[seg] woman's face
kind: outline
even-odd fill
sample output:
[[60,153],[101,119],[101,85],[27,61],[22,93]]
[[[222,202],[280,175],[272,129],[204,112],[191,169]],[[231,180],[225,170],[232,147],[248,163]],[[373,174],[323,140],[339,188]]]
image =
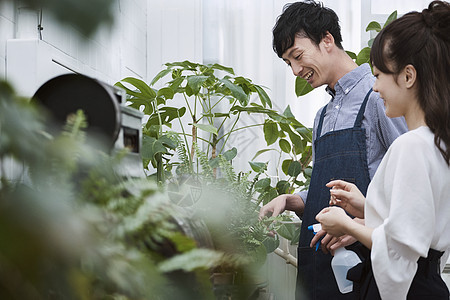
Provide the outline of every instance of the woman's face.
[[373,90],[379,93],[381,98],[383,99],[386,110],[385,112],[388,117],[392,118],[396,117],[405,116],[408,109],[410,103],[406,96],[406,87],[402,79],[402,75],[401,73],[397,75],[384,73],[379,70],[374,66],[373,71],[376,80],[373,86]]

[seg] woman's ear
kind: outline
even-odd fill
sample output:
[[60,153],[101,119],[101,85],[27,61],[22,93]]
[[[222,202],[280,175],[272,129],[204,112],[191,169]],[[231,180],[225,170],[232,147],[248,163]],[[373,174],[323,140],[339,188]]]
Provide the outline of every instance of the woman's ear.
[[410,64],[408,64],[405,68],[404,70],[405,74],[405,84],[407,88],[409,88],[413,87],[417,78],[417,72],[414,66]]

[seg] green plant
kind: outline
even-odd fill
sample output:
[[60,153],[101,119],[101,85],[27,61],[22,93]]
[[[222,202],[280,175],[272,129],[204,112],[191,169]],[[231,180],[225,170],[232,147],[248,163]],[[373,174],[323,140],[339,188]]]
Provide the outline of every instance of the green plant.
[[[252,83],[250,79],[235,75],[233,69],[218,64],[206,65],[185,61],[183,62],[167,63],[165,69],[158,73],[149,85],[138,79],[129,77],[122,80],[115,85],[125,89],[132,107],[139,108],[143,107],[143,112],[149,117],[144,127],[143,149],[144,167],[149,168],[149,162],[157,171],[156,175],[158,182],[163,182],[173,166],[179,165],[170,159],[180,140],[174,133],[166,130],[173,127],[173,122],[177,122],[182,131],[177,133],[183,143],[190,165],[194,165],[194,153],[193,144],[202,141],[207,157],[212,159],[225,152],[228,139],[234,133],[247,127],[236,127],[243,111],[251,112],[252,107],[264,109],[273,106],[267,94],[261,86]],[[178,94],[186,105],[179,107],[168,106],[168,101],[173,99]],[[171,79],[161,88],[157,90],[151,87],[170,73]],[[261,105],[249,102],[252,94],[257,94]],[[225,156],[232,160],[231,151]],[[131,85],[131,88],[126,87],[123,83]],[[225,74],[220,77],[217,73]],[[198,130],[206,135],[199,134]]]
[[[38,299],[52,297],[82,299],[115,298],[126,299],[173,299],[187,295],[192,298],[213,299],[212,288],[208,278],[210,269],[228,260],[224,254],[210,249],[200,249],[191,235],[181,229],[176,220],[186,218],[177,206],[172,204],[166,191],[149,180],[123,179],[114,172],[117,159],[84,144],[84,129],[87,125],[82,112],[70,116],[64,129],[60,135],[52,136],[45,131],[44,113],[33,107],[27,99],[18,99],[6,83],[0,81],[0,224],[0,238],[4,244],[0,251],[0,297],[7,299]],[[10,160],[14,161],[22,173],[9,175]]]
[[[253,159],[268,151],[279,151],[277,169],[285,175],[278,174],[278,178],[288,177],[273,183],[266,172],[268,162],[251,161],[250,166],[255,173],[252,188],[259,195],[239,199],[244,203],[252,203],[252,210],[248,215],[256,215],[261,203],[267,203],[279,194],[292,193],[295,189],[308,187],[311,170],[311,130],[296,120],[289,107],[281,114],[271,108],[271,102],[264,90],[249,79],[234,75],[234,71],[230,68],[219,65],[203,65],[185,61],[166,64],[166,68],[159,72],[149,85],[136,78],[126,78],[115,85],[125,89],[132,107],[141,109],[149,117],[144,126],[143,153],[144,166],[149,170],[152,165],[156,170],[157,182],[166,182],[171,190],[175,193],[180,190],[179,184],[188,181],[190,185],[199,185],[216,181],[221,182],[221,176],[230,178],[229,168],[224,168],[223,160],[230,162],[239,152],[234,146],[227,150],[227,142],[231,134],[249,127],[262,126],[268,146],[275,145],[279,147],[264,149],[257,152]],[[238,120],[246,114],[262,114],[266,120],[260,124],[254,124],[244,127],[238,127]],[[169,100],[174,99],[175,95],[180,95],[185,104],[179,107],[168,106]],[[169,74],[172,78],[158,90],[151,87]],[[172,194],[175,202],[191,203],[196,201],[187,196],[177,197]],[[250,101],[250,96],[254,93],[258,95],[260,104]],[[181,127],[180,132],[171,131],[176,122]],[[172,166],[177,167],[176,178],[172,172]],[[202,138],[198,133],[198,129],[207,135]],[[225,73],[223,77],[216,76],[217,72]],[[249,191],[240,190],[242,195],[247,195]],[[293,232],[292,228],[281,232]],[[222,172],[218,178],[217,173],[218,169]],[[173,157],[176,151],[178,160]],[[250,220],[246,223],[255,226]],[[191,129],[186,129],[186,122]],[[289,158],[283,159],[286,154]]]
[[[350,51],[346,51],[349,56],[355,61],[358,66],[365,63],[370,63],[370,52],[373,42],[374,38],[371,38],[368,42],[368,46],[361,49],[358,55]],[[295,90],[297,97],[305,95],[313,90],[313,89],[306,80],[297,76],[295,84]],[[397,18],[397,11],[395,11],[389,15],[386,21],[383,26],[375,21],[370,22],[367,26],[365,31],[370,32],[372,31],[377,33],[381,31],[381,29]]]

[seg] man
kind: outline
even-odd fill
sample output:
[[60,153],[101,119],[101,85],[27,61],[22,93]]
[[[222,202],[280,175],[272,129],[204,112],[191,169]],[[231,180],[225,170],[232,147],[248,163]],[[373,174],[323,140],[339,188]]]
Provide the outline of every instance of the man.
[[[330,193],[325,184],[334,179],[342,179],[355,183],[365,195],[369,183],[389,145],[401,134],[408,131],[404,119],[390,119],[385,115],[383,102],[379,95],[371,90],[375,79],[368,64],[359,66],[346,54],[341,44],[342,40],[338,18],[335,12],[313,1],[295,3],[286,5],[273,30],[273,47],[276,53],[292,68],[294,75],[304,78],[314,88],[324,85],[332,98],[326,106],[318,111],[314,122],[313,135],[313,170],[309,190],[292,195],[281,195],[260,209],[260,217],[271,213],[275,216],[286,210],[292,210],[303,219],[298,250],[298,269],[296,299],[356,299],[356,293],[340,294],[330,265],[332,256],[326,250],[331,238],[322,231],[315,236],[306,228],[317,222],[314,217],[323,208],[329,205]],[[322,237],[322,252],[310,247]]]

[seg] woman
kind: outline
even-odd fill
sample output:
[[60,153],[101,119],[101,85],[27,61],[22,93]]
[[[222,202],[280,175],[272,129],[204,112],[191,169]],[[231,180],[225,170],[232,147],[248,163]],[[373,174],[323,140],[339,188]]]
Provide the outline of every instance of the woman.
[[[439,274],[448,258],[450,247],[450,18],[450,3],[434,1],[420,13],[411,12],[394,21],[383,29],[377,36],[372,47],[371,58],[376,81],[373,87],[385,101],[386,115],[390,117],[405,116],[409,131],[396,139],[386,154],[369,186],[366,200],[353,184],[338,180],[329,183],[331,197],[330,204],[334,206],[323,209],[316,217],[326,232],[337,237],[347,234],[352,235],[372,251],[366,262],[361,299],[449,299],[448,289]],[[351,219],[342,208],[352,215],[365,218],[365,225],[359,224]]]

